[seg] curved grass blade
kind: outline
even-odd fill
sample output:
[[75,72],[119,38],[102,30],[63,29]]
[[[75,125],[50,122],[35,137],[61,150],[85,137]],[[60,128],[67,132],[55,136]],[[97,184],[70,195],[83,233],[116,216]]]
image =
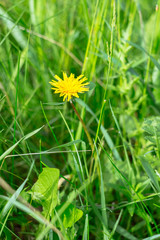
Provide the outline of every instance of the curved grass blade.
[[142,156],[138,157],[140,158],[142,165],[148,176],[151,180],[158,192],[160,192],[160,188],[159,183],[157,179],[157,177],[154,171],[147,160],[146,159],[146,158]]
[[142,47],[138,45],[137,44],[127,40],[122,39],[122,41],[126,42],[132,46],[138,49],[148,55],[151,60],[158,69],[159,71],[160,69],[160,65],[156,59],[150,54]]
[[[111,149],[116,160],[121,160],[122,162],[122,160],[118,152],[115,147],[111,138],[104,127],[102,125],[100,126],[101,132],[102,132],[107,143],[110,148]],[[85,102],[84,102],[80,99],[76,99],[76,103],[77,101],[81,106],[86,108],[86,112],[87,111],[94,117],[98,124],[99,121],[95,114],[94,113]]]
[[122,215],[123,209],[120,211],[120,213],[117,220],[114,225],[111,233],[110,236],[109,240],[111,240],[115,232],[120,221],[120,219]]
[[[46,225],[58,234],[61,240],[65,240],[64,239],[60,231],[55,227],[48,221],[37,211],[36,212],[34,208],[34,211],[28,207],[21,203],[17,201],[14,201],[14,206],[15,206],[21,210],[27,213],[28,214],[40,223]],[[5,196],[0,195],[0,198],[7,201],[9,200],[9,198]]]
[[15,192],[4,207],[2,211],[1,212],[0,216],[0,220],[4,220],[3,219],[6,215],[9,210],[14,204],[14,203],[17,199],[24,187],[26,183],[27,182],[32,170],[34,165],[34,161],[33,161],[28,174],[27,178],[25,180]]
[[147,240],[160,239],[160,234],[158,234],[144,239],[142,240]]
[[22,48],[24,48],[27,44],[27,42],[22,33],[19,29],[17,25],[17,24],[22,17],[25,11],[23,11],[15,23],[14,22],[11,18],[5,11],[0,5],[0,16],[3,20],[7,27],[8,27],[9,31],[4,37],[1,41],[0,44],[1,46],[3,43],[10,34],[12,33],[13,36]]
[[28,134],[23,137],[17,142],[4,152],[0,157],[0,161],[1,161],[14,150],[17,145],[24,140],[26,140],[40,131],[43,127],[42,125],[42,127],[35,130]]
[[[117,226],[116,228],[116,232],[123,237],[125,237],[121,239],[137,240],[139,239],[137,238],[125,229],[122,227],[121,226]],[[110,222],[110,227],[114,227],[115,223],[114,224],[111,220]]]

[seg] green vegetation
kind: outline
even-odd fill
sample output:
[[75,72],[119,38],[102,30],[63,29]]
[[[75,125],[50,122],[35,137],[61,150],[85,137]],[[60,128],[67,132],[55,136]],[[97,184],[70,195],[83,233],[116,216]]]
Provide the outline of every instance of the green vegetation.
[[[160,239],[160,141],[160,8],[160,1],[140,0],[38,0],[6,0],[0,2],[0,22],[1,26],[0,39],[0,171],[0,240],[20,239],[50,239],[117,240]],[[73,103],[85,123],[86,129],[81,123],[70,103],[65,101],[52,91],[49,82],[53,79],[55,74],[61,77],[64,70],[67,74],[74,73],[76,77],[83,73],[90,83],[90,91],[80,95],[80,98],[74,98]],[[92,147],[88,140],[87,130],[93,142]]]

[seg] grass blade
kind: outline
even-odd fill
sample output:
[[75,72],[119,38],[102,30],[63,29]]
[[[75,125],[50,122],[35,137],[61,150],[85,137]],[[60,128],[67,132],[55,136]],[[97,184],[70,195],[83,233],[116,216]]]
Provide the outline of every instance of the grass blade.
[[[114,156],[117,160],[121,160],[121,158],[118,152],[115,147],[111,138],[104,127],[101,125],[100,127],[101,131],[103,134],[106,141],[108,145],[112,151]],[[94,113],[85,102],[84,102],[80,99],[76,99],[76,100],[81,106],[86,108],[86,112],[87,111],[94,117],[98,124],[98,119]]]
[[160,188],[159,183],[157,179],[157,176],[147,160],[146,157],[141,156],[138,158],[140,158],[142,165],[148,176],[151,180],[158,192],[160,192]]
[[25,140],[26,140],[34,135],[40,131],[43,127],[42,125],[42,127],[35,130],[21,138],[21,139],[8,149],[0,156],[0,161],[1,161],[14,150],[17,145],[21,142]]

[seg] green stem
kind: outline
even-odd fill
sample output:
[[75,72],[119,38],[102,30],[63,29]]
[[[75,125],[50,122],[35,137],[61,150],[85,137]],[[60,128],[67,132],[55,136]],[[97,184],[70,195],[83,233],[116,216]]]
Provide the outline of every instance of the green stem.
[[[91,177],[93,165],[94,160],[95,158],[95,162],[97,158],[96,153],[94,150],[94,145],[91,137],[84,122],[79,114],[71,100],[70,99],[70,103],[73,109],[81,123],[87,136],[88,140],[92,150],[91,162],[90,163],[89,176]],[[94,175],[94,172],[93,173]]]
[[73,109],[81,123],[87,136],[89,143],[93,152],[94,149],[94,145],[91,137],[88,131],[86,126],[78,112],[75,107],[71,100],[70,99],[70,103]]

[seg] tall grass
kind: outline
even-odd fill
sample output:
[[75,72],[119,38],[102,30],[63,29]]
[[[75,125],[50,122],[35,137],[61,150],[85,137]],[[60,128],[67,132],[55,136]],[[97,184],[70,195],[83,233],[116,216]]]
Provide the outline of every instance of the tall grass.
[[[160,239],[160,206],[159,193],[160,163],[159,159],[160,147],[160,129],[159,125],[160,103],[160,65],[159,61],[160,23],[160,1],[101,0],[63,1],[43,0],[39,1],[29,0],[13,1],[7,0],[0,3],[0,21],[1,25],[0,42],[0,136],[0,187],[0,239],[81,239],[85,240],[94,239],[131,239]],[[80,94],[80,99],[75,99],[74,104],[85,124],[94,144],[94,151],[91,147],[83,127],[70,105],[51,91],[49,82],[56,74],[61,77],[63,71],[68,74],[73,73],[77,76],[83,73],[91,83],[92,89],[86,94]],[[49,213],[45,212],[44,201],[38,201],[32,193],[33,185],[41,179],[44,168],[53,169],[59,169],[60,175],[57,190],[52,197],[57,197],[56,207],[51,212],[52,200],[49,205]],[[48,176],[48,184],[52,178]]]

